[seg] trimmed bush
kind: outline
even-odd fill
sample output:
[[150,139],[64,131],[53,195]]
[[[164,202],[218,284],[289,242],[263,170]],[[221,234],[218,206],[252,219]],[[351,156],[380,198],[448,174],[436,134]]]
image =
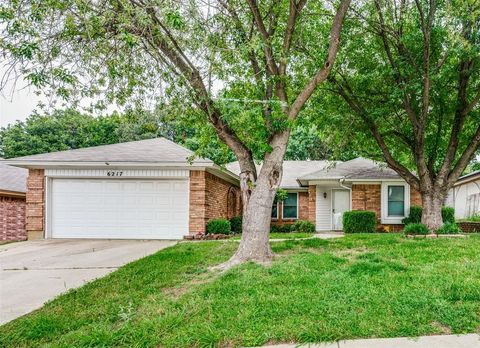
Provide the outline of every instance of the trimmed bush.
[[230,221],[229,221],[225,219],[214,219],[209,221],[206,225],[206,233],[209,234],[230,234],[231,232],[231,226]]
[[309,221],[307,220],[297,220],[294,224],[293,226],[293,230],[296,232],[309,233],[314,233],[315,231],[315,225]]
[[343,229],[345,233],[375,233],[376,218],[375,213],[371,211],[358,211],[348,211],[343,214]]
[[426,235],[430,232],[427,226],[421,223],[409,223],[411,224],[407,224],[404,228],[404,233],[408,235]]
[[446,222],[441,228],[436,231],[437,234],[458,234],[463,232],[459,226],[455,223],[450,222]]
[[231,229],[233,233],[242,233],[242,216],[235,216],[237,217],[233,217],[230,219]]
[[449,207],[443,206],[441,212],[443,222],[445,223],[449,222],[450,223],[455,223],[455,210],[453,207]]
[[413,223],[421,223],[422,214],[423,208],[420,206],[411,206],[409,216],[403,219],[402,222],[405,226],[406,225]]
[[292,229],[294,225],[288,224],[284,224],[286,225],[271,225],[271,232],[276,233],[287,233],[292,232]]

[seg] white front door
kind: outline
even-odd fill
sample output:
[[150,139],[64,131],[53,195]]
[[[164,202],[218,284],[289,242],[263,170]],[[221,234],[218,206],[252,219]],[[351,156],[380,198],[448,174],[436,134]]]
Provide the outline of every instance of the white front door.
[[188,232],[189,206],[188,180],[156,180],[116,179],[53,179],[50,195],[51,238],[93,238],[116,239],[182,239]]
[[349,190],[334,189],[332,192],[332,224],[333,230],[343,230],[343,213],[350,210],[350,194]]

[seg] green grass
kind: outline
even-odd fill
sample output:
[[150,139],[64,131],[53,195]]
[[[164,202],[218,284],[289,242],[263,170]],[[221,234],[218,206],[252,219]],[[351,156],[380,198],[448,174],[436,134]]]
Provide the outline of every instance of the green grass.
[[365,337],[415,336],[432,334],[478,332],[480,325],[480,236],[474,235],[461,239],[407,239],[397,234],[358,234],[332,240],[308,239],[271,243],[278,256],[269,268],[249,263],[219,275],[207,271],[207,267],[228,259],[238,244],[230,242],[183,243],[128,265],[104,278],[61,296],[37,311],[0,327],[0,346],[5,347],[171,347],[252,346],[280,342],[316,342]]
[[[297,232],[285,233],[281,233],[271,232],[270,235],[270,239],[294,239],[309,238],[313,236],[315,234],[311,233],[303,233]],[[235,236],[231,238],[238,241],[241,237],[239,236]]]

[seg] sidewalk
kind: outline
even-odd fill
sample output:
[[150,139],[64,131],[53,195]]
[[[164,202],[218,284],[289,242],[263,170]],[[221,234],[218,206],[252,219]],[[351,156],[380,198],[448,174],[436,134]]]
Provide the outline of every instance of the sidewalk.
[[476,348],[480,348],[480,335],[476,334],[467,334],[463,335],[447,335],[425,336],[414,338],[390,338],[368,339],[345,340],[333,343],[299,345],[291,344],[287,344],[264,346],[261,348],[292,348],[296,347],[309,348]]

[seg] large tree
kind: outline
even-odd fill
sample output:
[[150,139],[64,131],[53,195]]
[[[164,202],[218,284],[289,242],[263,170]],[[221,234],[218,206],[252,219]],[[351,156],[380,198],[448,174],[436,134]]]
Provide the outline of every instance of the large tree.
[[373,0],[358,3],[352,8],[353,18],[347,31],[350,39],[346,44],[335,73],[330,76],[330,84],[327,88],[333,91],[338,97],[322,100],[320,104],[330,106],[322,113],[329,112],[332,132],[342,133],[349,138],[356,137],[355,145],[365,153],[383,160],[412,186],[420,192],[423,200],[423,214],[422,221],[434,230],[442,226],[441,209],[449,190],[474,157],[480,143],[480,114],[479,110],[480,92],[480,7],[476,1],[408,0]]
[[[168,95],[168,103],[184,103],[187,107],[194,105],[213,128],[218,136],[234,153],[240,164],[240,182],[243,204],[243,233],[239,248],[225,267],[247,260],[264,261],[271,259],[273,254],[268,241],[271,207],[282,176],[282,165],[292,124],[319,85],[326,80],[333,66],[339,47],[341,28],[351,0],[342,0],[334,4],[321,1],[293,0],[246,1],[234,0],[191,1],[173,0],[51,0],[15,1],[5,1],[0,11],[3,27],[1,47],[9,62],[9,72],[21,64],[23,75],[37,87],[54,91],[60,98],[71,99],[76,96],[101,98],[101,103],[155,100]],[[258,174],[253,159],[253,151],[262,153],[263,166]]]

